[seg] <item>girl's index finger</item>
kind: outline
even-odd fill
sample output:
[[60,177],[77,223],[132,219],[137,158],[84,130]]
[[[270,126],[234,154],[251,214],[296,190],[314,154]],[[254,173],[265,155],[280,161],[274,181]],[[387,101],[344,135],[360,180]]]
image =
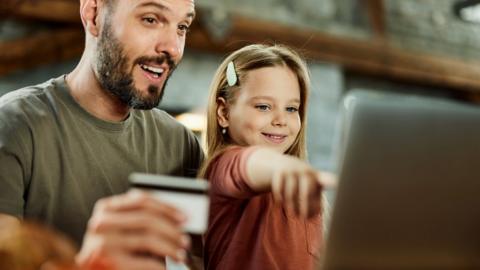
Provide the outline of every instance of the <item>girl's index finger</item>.
[[338,185],[338,182],[337,175],[329,172],[321,171],[317,171],[317,179],[324,189],[336,189]]

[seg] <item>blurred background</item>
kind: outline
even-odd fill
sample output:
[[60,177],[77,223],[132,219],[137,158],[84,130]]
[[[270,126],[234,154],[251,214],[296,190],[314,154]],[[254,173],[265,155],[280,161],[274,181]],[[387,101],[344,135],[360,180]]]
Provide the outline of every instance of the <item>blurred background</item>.
[[[334,144],[336,120],[343,95],[353,89],[369,89],[380,94],[393,91],[480,103],[480,24],[480,1],[460,0],[223,0],[196,0],[198,16],[187,38],[186,55],[167,86],[165,98],[160,107],[177,117],[201,136],[204,125],[203,114],[206,108],[208,88],[215,69],[229,52],[249,43],[262,42],[287,44],[297,49],[307,58],[311,72],[313,84],[309,110],[308,147],[310,161],[317,168],[335,172],[336,164],[332,148]],[[84,42],[84,33],[79,17],[79,0],[0,0],[0,95],[27,85],[36,84],[68,72],[74,68],[83,50]]]

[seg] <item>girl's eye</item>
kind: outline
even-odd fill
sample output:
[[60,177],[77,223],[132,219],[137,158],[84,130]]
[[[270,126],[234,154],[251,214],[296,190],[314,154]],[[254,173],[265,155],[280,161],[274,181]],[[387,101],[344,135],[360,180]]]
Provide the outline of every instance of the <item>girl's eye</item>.
[[261,104],[257,105],[255,105],[255,108],[261,111],[267,111],[271,108],[267,105]]
[[289,112],[293,113],[298,112],[299,109],[295,107],[287,107],[287,112]]

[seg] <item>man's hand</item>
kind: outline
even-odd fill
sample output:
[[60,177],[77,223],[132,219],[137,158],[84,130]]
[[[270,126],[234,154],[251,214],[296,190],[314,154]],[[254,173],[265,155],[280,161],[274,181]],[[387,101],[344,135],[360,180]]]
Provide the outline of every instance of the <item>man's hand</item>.
[[102,199],[97,202],[87,228],[82,248],[76,259],[78,264],[85,269],[165,269],[165,262],[164,257],[168,256],[180,262],[186,261],[186,250],[190,245],[190,238],[181,232],[181,225],[187,218],[174,208],[162,203],[145,193],[137,191],[132,191],[125,194]]

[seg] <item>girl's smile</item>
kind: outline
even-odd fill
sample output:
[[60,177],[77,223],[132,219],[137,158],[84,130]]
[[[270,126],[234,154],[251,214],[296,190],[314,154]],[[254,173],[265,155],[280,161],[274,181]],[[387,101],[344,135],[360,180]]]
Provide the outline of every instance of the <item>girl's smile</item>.
[[236,144],[243,145],[263,145],[271,147],[283,153],[293,144],[300,130],[301,122],[299,113],[300,101],[300,89],[297,77],[290,69],[284,66],[262,68],[251,71],[247,74],[245,81],[238,92],[234,103],[226,105],[227,110],[223,110],[224,106],[218,111],[224,112],[224,117],[227,122],[228,134]]

